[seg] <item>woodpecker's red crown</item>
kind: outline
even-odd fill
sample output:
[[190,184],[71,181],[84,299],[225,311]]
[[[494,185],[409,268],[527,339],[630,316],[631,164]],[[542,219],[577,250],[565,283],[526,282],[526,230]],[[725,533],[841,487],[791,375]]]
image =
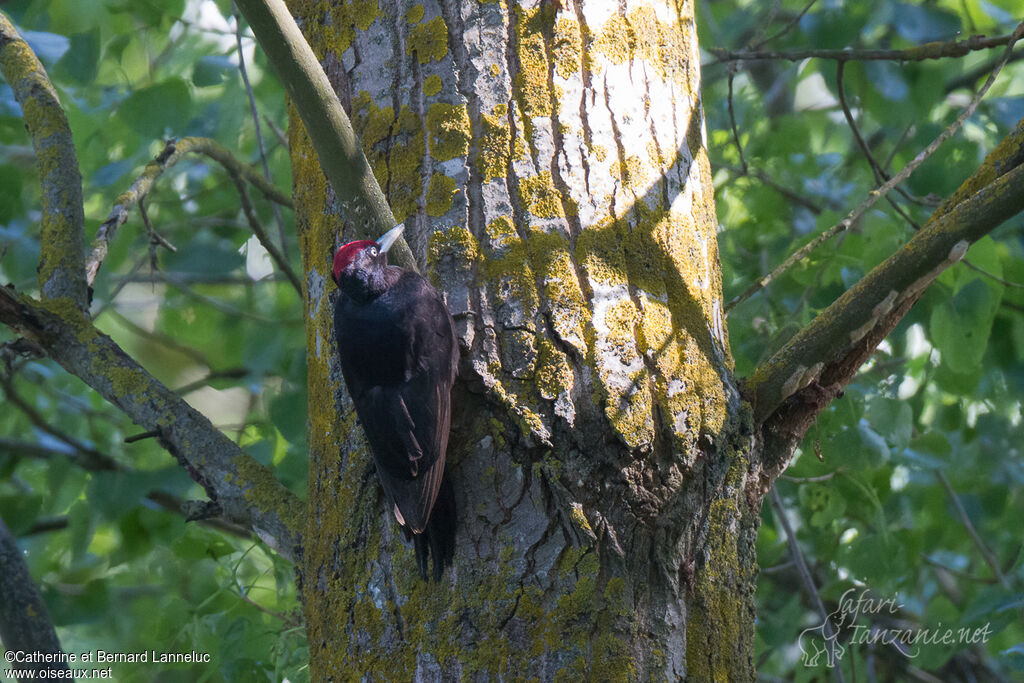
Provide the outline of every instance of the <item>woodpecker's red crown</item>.
[[361,240],[348,243],[339,248],[334,255],[333,270],[333,276],[336,283],[341,274],[363,249],[376,245],[376,242],[368,240]]
[[377,241],[363,240],[351,242],[344,245],[337,250],[334,257],[333,272],[333,280],[337,283],[341,274],[356,257],[366,248],[374,247],[382,254],[386,254],[393,244],[397,241],[404,231],[404,224],[399,224],[382,235]]

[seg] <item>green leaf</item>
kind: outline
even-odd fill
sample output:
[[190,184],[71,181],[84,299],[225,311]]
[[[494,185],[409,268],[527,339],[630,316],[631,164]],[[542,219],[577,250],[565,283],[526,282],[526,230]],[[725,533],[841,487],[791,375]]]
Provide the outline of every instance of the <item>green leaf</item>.
[[899,450],[906,448],[909,444],[913,427],[913,411],[910,405],[906,402],[879,396],[869,402],[868,410],[865,416],[875,432],[884,437],[887,442]]
[[11,221],[15,216],[19,216],[24,210],[22,202],[22,180],[23,172],[13,165],[3,164],[0,168],[0,224],[5,224]]
[[238,69],[227,56],[204,56],[197,61],[193,70],[192,82],[199,87],[204,87],[221,84],[228,76],[236,74]]
[[42,507],[42,497],[38,495],[31,495],[21,494],[19,495],[6,495],[0,496],[0,517],[8,527],[13,535],[17,536],[28,530],[36,520]]
[[802,484],[799,490],[799,498],[802,506],[809,515],[808,520],[812,526],[823,527],[828,525],[843,514],[846,507],[844,499],[828,486],[809,484]]
[[143,136],[156,140],[162,139],[166,134],[173,136],[182,132],[191,116],[191,89],[181,78],[171,78],[159,84],[135,90],[123,101],[118,109],[118,116]]
[[958,15],[952,12],[932,6],[899,3],[893,6],[894,26],[898,33],[909,41],[916,44],[939,40],[948,40],[954,38],[961,33],[961,23]]
[[270,406],[270,418],[286,440],[291,443],[304,443],[306,436],[307,412],[306,395],[305,391],[293,390],[283,392],[273,399]]
[[95,622],[103,619],[110,600],[106,581],[94,580],[72,589],[59,589],[55,587],[43,586],[43,596],[55,626],[67,626],[73,624]]
[[930,431],[913,440],[908,448],[902,451],[901,456],[918,467],[934,469],[946,467],[950,462],[950,457],[952,453],[952,447],[944,434],[936,431]]
[[101,49],[100,41],[101,35],[99,26],[87,32],[75,34],[70,37],[70,47],[57,64],[58,73],[79,85],[87,85],[95,79],[98,72]]
[[980,279],[974,279],[948,300],[933,309],[930,326],[931,338],[942,355],[942,363],[961,374],[969,372],[979,365],[984,354],[995,308],[998,302],[990,287]]
[[94,524],[92,508],[86,500],[78,500],[71,508],[68,513],[69,524],[68,528],[71,541],[72,556],[77,560],[82,558],[92,539],[95,528]]

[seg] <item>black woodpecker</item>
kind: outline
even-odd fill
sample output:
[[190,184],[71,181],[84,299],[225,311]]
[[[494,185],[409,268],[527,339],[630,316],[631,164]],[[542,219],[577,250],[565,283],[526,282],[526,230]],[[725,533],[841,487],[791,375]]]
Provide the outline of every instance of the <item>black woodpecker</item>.
[[427,579],[428,558],[432,558],[434,580],[440,580],[444,567],[451,564],[454,551],[456,517],[453,491],[444,470],[451,415],[451,391],[457,371],[458,349],[452,318],[440,294],[421,275],[387,264],[387,251],[404,231],[400,224],[375,241],[363,240],[344,244],[334,254],[333,277],[340,291],[334,310],[334,327],[343,375],[370,445],[379,479],[398,523],[413,540],[420,576]]

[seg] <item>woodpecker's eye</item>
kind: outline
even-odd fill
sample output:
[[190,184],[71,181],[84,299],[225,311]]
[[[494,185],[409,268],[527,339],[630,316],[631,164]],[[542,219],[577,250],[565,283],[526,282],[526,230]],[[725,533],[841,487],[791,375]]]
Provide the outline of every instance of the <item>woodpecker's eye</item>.
[[370,246],[368,250],[370,256],[372,257],[376,257],[378,253],[378,250],[376,246]]

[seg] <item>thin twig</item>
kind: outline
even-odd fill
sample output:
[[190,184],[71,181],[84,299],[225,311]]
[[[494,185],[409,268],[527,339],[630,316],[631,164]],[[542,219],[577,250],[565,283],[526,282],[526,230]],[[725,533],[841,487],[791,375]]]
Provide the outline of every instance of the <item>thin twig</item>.
[[302,318],[272,318],[240,309],[217,299],[201,294],[190,287],[184,282],[169,274],[163,273],[154,273],[154,278],[158,281],[163,282],[174,287],[190,298],[205,304],[225,314],[251,320],[262,323],[277,325],[286,324],[302,324]]
[[[197,524],[221,531],[240,538],[251,540],[254,535],[245,527],[234,523],[222,517],[210,517],[194,520]],[[166,510],[182,516],[187,517],[183,508],[185,501],[177,496],[160,490],[154,490],[147,493],[146,498]]]
[[[32,406],[27,403],[14,389],[11,378],[5,376],[0,381],[0,389],[8,401],[17,408],[39,429],[71,447],[74,453],[63,453],[66,457],[81,461],[84,468],[91,470],[116,470],[119,466],[116,461],[53,425]],[[80,455],[76,459],[75,452]]]
[[898,173],[880,187],[869,192],[865,200],[838,223],[834,225],[789,256],[786,260],[771,272],[753,284],[748,289],[728,303],[725,308],[727,312],[749,298],[792,267],[803,260],[820,245],[844,231],[857,222],[878,200],[882,198],[894,187],[908,178],[938,147],[959,130],[962,125],[975,111],[981,100],[995,81],[1011,52],[1014,42],[1024,35],[1024,21],[1013,32],[1000,64],[990,75],[987,81],[953,123],[939,134],[936,138]]
[[963,571],[952,568],[935,560],[924,553],[921,553],[921,559],[927,563],[939,569],[959,578],[973,582],[987,584],[994,584],[998,583],[998,579],[991,577],[978,577]]
[[829,480],[835,476],[839,471],[834,471],[824,475],[808,477],[794,477],[786,475],[780,475],[780,478],[795,483],[815,483]]
[[[254,93],[248,76],[242,43],[241,19],[233,2],[232,9],[236,25],[235,35],[239,58],[239,69],[248,98],[255,129],[255,134],[264,177],[272,185],[272,180],[267,159]],[[278,228],[281,251],[284,256],[288,258],[288,249],[284,225],[279,206],[275,203],[271,203]]]
[[794,17],[783,27],[775,33],[754,45],[750,46],[750,49],[755,50],[761,48],[766,44],[775,40],[786,34],[796,26],[803,17],[818,0],[811,0],[808,4]]
[[969,268],[1002,285],[1007,287],[1024,289],[1024,284],[1003,279],[979,267],[972,263],[967,259],[962,259],[962,263]]
[[961,521],[976,547],[1000,584],[1005,589],[1009,590],[1009,583],[1002,571],[996,558],[983,541],[971,521],[958,496],[945,474],[939,469],[934,469],[935,475],[943,487],[954,506]]
[[786,51],[732,50],[711,47],[708,51],[722,61],[763,61],[768,60],[801,61],[811,58],[844,61],[920,61],[953,57],[961,57],[973,51],[1003,46],[1016,42],[1016,32],[996,37],[972,36],[963,40],[955,40],[944,42],[931,42],[909,49],[809,49]]
[[836,75],[837,83],[836,87],[838,99],[849,127],[860,149],[868,161],[874,176],[876,184],[880,184],[889,179],[885,172],[876,161],[860,133],[846,98],[844,83],[845,62],[841,61],[837,63],[837,71]]
[[175,254],[179,250],[158,232],[154,228],[149,218],[146,208],[146,202],[140,199],[139,208],[140,216],[146,229],[151,245],[155,247],[160,246]]
[[128,282],[135,284],[165,283],[168,278],[172,278],[179,283],[189,285],[228,285],[249,287],[267,283],[283,282],[287,279],[281,274],[274,272],[258,280],[254,280],[247,275],[231,275],[215,273],[200,273],[177,271],[163,271],[159,273],[144,273],[128,276]]
[[[998,57],[993,59],[988,60],[975,68],[948,82],[945,87],[945,91],[947,94],[960,88],[971,88],[977,80],[988,73],[997,66],[1000,61]],[[1008,62],[1018,61],[1024,58],[1024,48],[1019,48],[1013,53]]]
[[[860,149],[867,160],[872,171],[876,184],[882,184],[890,179],[889,174],[875,159],[869,147],[860,132],[846,98],[844,82],[845,62],[837,62],[837,83],[836,87],[839,101],[845,118]],[[921,229],[919,225],[904,212],[891,197],[886,196],[886,200],[895,211],[908,223],[912,226],[915,231]],[[910,201],[912,199],[898,186],[894,189]]]
[[738,131],[734,109],[733,99],[734,97],[734,79],[736,71],[735,65],[731,64],[729,68],[728,83],[728,95],[727,102],[731,128],[734,144],[737,150],[742,171],[744,175],[748,173],[748,166],[744,154]]
[[725,164],[718,164],[718,168],[730,171],[742,177],[747,176],[756,178],[764,184],[788,199],[793,203],[801,206],[809,210],[815,215],[819,215],[824,211],[823,207],[811,199],[799,194],[792,190],[779,184],[766,173],[757,169],[743,168]]
[[122,440],[126,444],[132,444],[144,440],[157,437],[161,434],[157,429],[144,432],[126,437]]
[[116,298],[138,273],[149,261],[148,255],[139,259],[128,273],[120,278],[106,299],[93,316],[96,320],[111,307],[112,307]]
[[119,197],[107,218],[99,228],[86,263],[86,279],[89,286],[93,285],[99,269],[107,255],[109,244],[119,227],[126,222],[131,209],[148,195],[158,178],[168,169],[177,163],[185,153],[201,154],[219,163],[233,178],[240,177],[257,187],[270,201],[291,207],[292,203],[289,197],[280,192],[260,174],[235,159],[228,150],[215,141],[205,138],[187,137],[179,140],[169,141],[159,155],[147,165],[141,176]]
[[[823,621],[823,628],[826,632],[826,647],[834,648],[836,644],[836,631],[830,620],[821,598],[792,528],[785,513],[784,505],[776,488],[772,487],[769,495],[773,509],[781,527],[786,535],[786,541],[806,592],[814,607]],[[843,676],[841,671],[838,667],[833,669],[834,676],[839,683],[843,682]],[[834,653],[830,653],[830,659],[834,659]]]
[[243,212],[254,234],[270,256],[292,284],[298,294],[302,297],[302,287],[301,282],[289,263],[287,257],[272,241],[257,216],[249,198],[245,185],[241,178],[231,174],[237,190]]
[[274,134],[281,145],[287,149],[289,146],[287,137],[281,128],[268,116],[264,113],[263,117],[264,121]]
[[150,330],[137,324],[115,309],[110,311],[110,315],[116,319],[120,325],[125,327],[136,335],[158,344],[166,349],[179,353],[210,369],[211,363],[202,351],[183,344],[173,337],[155,330]]
[[249,375],[249,369],[242,367],[217,370],[209,372],[206,376],[177,389],[177,393],[184,395],[191,393],[206,386],[215,380],[224,379],[240,379]]
[[271,610],[261,605],[243,593],[236,593],[235,595],[248,604],[258,610],[283,622],[289,622],[290,618],[288,615]]
[[[112,471],[124,473],[131,473],[136,471],[128,467],[121,465],[108,456],[100,454],[111,463],[111,467],[96,467],[95,463],[81,458],[77,458],[65,451],[31,442],[4,438],[0,438],[0,450],[10,452],[17,456],[47,459],[55,457],[68,458],[70,462],[88,471]],[[251,539],[253,535],[245,528],[221,518],[216,517],[196,521],[201,524],[242,538]],[[176,514],[182,514],[182,500],[171,494],[158,490],[152,490],[145,497],[161,507]],[[61,522],[62,518],[44,518],[36,522],[26,535],[56,530],[66,527]],[[142,440],[141,434],[135,441]]]
[[769,567],[764,567],[759,569],[759,574],[767,575],[784,572],[795,565],[794,561],[791,559],[780,564]]
[[24,537],[62,530],[68,528],[70,521],[68,516],[64,515],[62,516],[44,517],[36,519],[28,529],[19,535]]

